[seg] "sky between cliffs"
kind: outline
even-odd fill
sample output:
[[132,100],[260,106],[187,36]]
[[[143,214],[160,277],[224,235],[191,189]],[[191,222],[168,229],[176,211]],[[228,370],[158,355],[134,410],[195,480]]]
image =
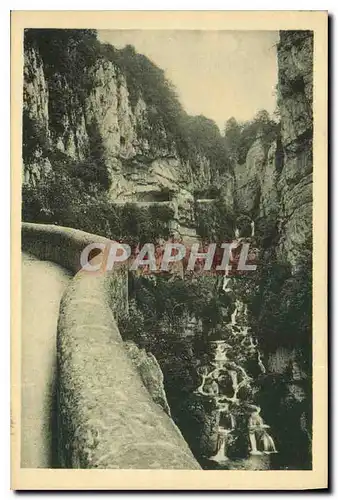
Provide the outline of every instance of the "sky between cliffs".
[[214,120],[222,130],[227,119],[233,116],[239,121],[252,119],[255,113],[262,108],[273,114],[276,106],[275,86],[277,82],[277,68],[276,45],[278,41],[278,31],[234,31],[140,30],[105,30],[97,32],[101,41],[110,43],[119,49],[128,44],[133,45],[137,51],[145,55],[165,71],[166,75],[176,87],[179,98],[186,111],[192,115],[202,114]]

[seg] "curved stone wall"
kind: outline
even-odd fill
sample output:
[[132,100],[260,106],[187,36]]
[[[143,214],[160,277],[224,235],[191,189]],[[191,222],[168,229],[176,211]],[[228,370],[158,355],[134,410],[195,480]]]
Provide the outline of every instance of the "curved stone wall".
[[72,229],[46,225],[24,223],[22,230],[22,248],[42,260],[50,260],[64,266],[75,274],[61,301],[57,339],[58,375],[58,391],[59,437],[58,446],[61,466],[69,468],[174,469],[199,469],[200,467],[178,429],[169,417],[151,398],[126,352],[113,313],[125,306],[127,280],[126,270],[122,267],[113,273],[92,273],[80,271],[80,253],[85,246],[94,242],[109,242],[105,239]]
[[81,269],[80,256],[83,249],[88,245],[92,243],[98,243],[109,244],[109,240],[103,237],[94,235],[86,232],[66,227],[46,224],[39,224],[22,222],[22,250],[37,256],[42,260],[48,260],[58,264],[75,274]]

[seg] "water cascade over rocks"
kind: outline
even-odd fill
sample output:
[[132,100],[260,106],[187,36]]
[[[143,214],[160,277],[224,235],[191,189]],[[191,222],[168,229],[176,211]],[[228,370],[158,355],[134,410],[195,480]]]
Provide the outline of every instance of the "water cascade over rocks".
[[[226,339],[218,340],[209,340],[208,345],[208,361],[199,368],[201,382],[194,393],[207,401],[213,401],[215,405],[218,425],[217,434],[217,452],[208,459],[221,464],[229,460],[229,453],[232,457],[241,458],[256,455],[266,455],[277,452],[273,438],[268,432],[269,426],[264,421],[260,414],[261,408],[254,403],[255,388],[253,386],[253,379],[247,372],[245,368],[248,356],[255,359],[257,366],[262,375],[266,372],[261,355],[257,347],[257,343],[252,336],[248,324],[248,312],[247,307],[236,294],[236,288],[227,270],[223,280],[222,293],[231,293],[234,297],[234,309],[230,317],[230,323],[225,325]],[[240,230],[236,228],[235,233],[234,249],[238,248],[243,240],[240,236]],[[249,243],[254,235],[254,223],[251,222],[251,238],[244,238]]]

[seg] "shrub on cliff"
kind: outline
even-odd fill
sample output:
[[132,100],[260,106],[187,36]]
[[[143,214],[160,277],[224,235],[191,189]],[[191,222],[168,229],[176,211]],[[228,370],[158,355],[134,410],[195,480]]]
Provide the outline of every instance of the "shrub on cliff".
[[255,278],[256,286],[252,295],[249,299],[249,306],[253,316],[255,333],[263,350],[274,350],[280,346],[295,348],[302,353],[302,361],[309,370],[311,365],[312,323],[312,261],[310,253],[295,273],[291,274],[290,266],[272,259],[261,263],[258,267],[258,272]]
[[211,202],[200,202],[195,204],[196,231],[204,243],[220,243],[232,241],[234,236],[236,217],[235,213],[229,208],[225,200],[220,195],[216,199]]
[[140,207],[133,203],[121,204],[113,204],[106,193],[97,187],[97,183],[90,182],[89,171],[85,177],[70,173],[75,169],[80,167],[63,163],[62,154],[59,158],[59,168],[49,175],[44,177],[34,186],[24,185],[22,191],[22,220],[30,222],[50,223],[79,229],[115,240],[127,243],[132,247],[136,247],[140,243],[151,242],[156,243],[159,238],[169,239],[170,234],[170,222],[174,215],[171,207],[166,205],[162,206]]

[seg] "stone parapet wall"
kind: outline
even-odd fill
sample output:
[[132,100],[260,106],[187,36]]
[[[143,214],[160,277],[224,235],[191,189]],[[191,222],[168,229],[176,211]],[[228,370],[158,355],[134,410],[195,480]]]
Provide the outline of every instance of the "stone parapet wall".
[[173,469],[201,469],[175,424],[162,408],[153,401],[126,351],[114,317],[125,306],[123,299],[127,285],[125,270],[121,268],[113,273],[94,273],[79,271],[79,254],[86,245],[95,242],[108,242],[104,239],[76,230],[54,226],[24,223],[22,230],[22,249],[42,260],[50,260],[64,266],[75,274],[61,301],[57,335],[58,395],[57,403],[58,415],[58,445],[60,466],[68,468]]

